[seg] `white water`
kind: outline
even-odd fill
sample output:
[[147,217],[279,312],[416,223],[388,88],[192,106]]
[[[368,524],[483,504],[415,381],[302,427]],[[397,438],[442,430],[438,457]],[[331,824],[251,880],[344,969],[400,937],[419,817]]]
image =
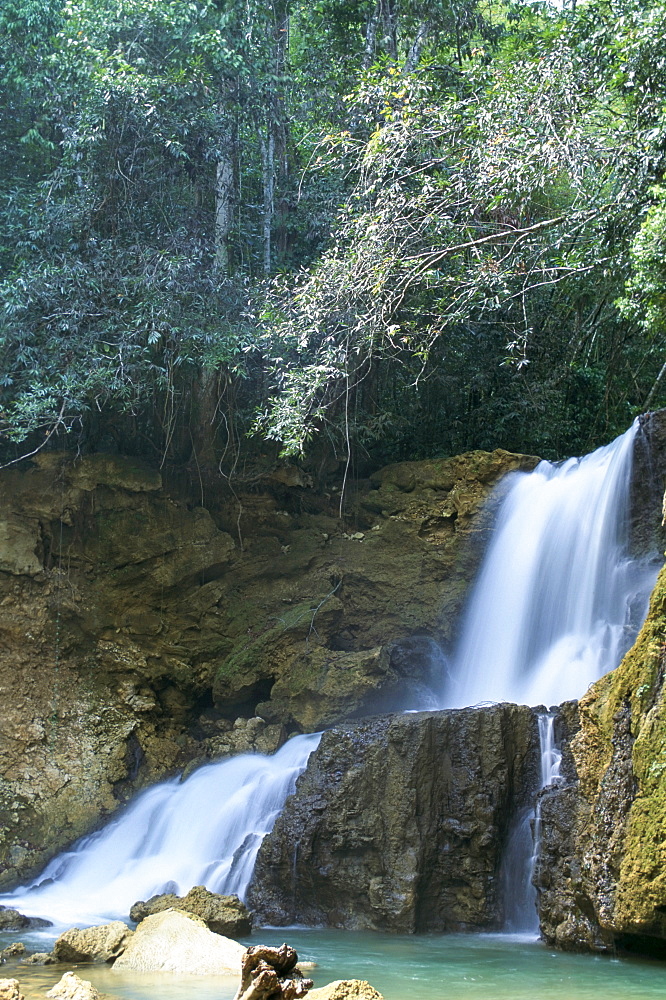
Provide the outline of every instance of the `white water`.
[[[635,427],[616,441],[585,458],[556,466],[543,462],[531,474],[517,474],[503,504],[489,552],[474,591],[444,696],[446,706],[460,707],[488,700],[551,704],[581,695],[592,681],[617,665],[645,608],[656,570],[630,559],[627,553],[627,498]],[[28,915],[48,917],[58,923],[93,923],[127,914],[133,902],[163,891],[187,892],[194,884],[205,884],[210,890],[245,894],[261,839],[269,832],[319,736],[295,737],[272,758],[248,754],[202,768],[185,782],[167,781],[143,793],[120,817],[52,862],[37,881],[0,898],[0,904],[15,906]],[[533,888],[523,860],[532,858],[532,810],[527,810],[516,827],[516,853],[508,859],[511,872],[523,858],[519,888],[514,892],[518,918],[527,912],[533,922]],[[542,786],[549,782],[557,755],[551,744],[542,744]]]
[[559,779],[562,759],[562,754],[555,741],[554,729],[555,719],[553,714],[541,713],[538,718],[541,759],[540,766],[541,789],[547,788]]
[[[502,867],[502,886],[504,902],[504,930],[511,932],[529,932],[538,933],[539,928],[536,907],[536,891],[532,883],[541,840],[541,797],[537,795],[536,806],[523,808],[516,818],[509,837]],[[540,746],[540,791],[559,781],[562,755],[555,742],[554,730],[555,718],[553,714],[541,713],[538,717],[538,727]]]
[[581,696],[591,683],[618,664],[646,610],[648,597],[656,575],[655,567],[630,558],[627,552],[628,530],[628,499],[636,424],[612,443],[579,460],[574,458],[556,466],[542,461],[532,473],[518,473],[501,506],[495,531],[464,619],[461,637],[444,693],[445,707],[462,707],[490,701],[550,705]]
[[161,892],[187,893],[192,886],[203,884],[212,891],[245,895],[262,838],[270,831],[309,756],[319,743],[320,734],[293,737],[274,756],[242,755],[199,768],[183,783],[177,778],[159,784],[140,794],[122,815],[51,862],[35,882],[0,898],[0,904],[15,907],[29,916],[46,917],[57,924],[96,923],[119,917],[126,918],[133,903]]

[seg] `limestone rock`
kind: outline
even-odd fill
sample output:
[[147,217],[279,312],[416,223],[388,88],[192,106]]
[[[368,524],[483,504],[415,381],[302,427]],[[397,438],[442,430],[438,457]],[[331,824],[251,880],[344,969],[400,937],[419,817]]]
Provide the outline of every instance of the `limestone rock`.
[[[159,472],[134,459],[100,454],[81,457],[43,451],[30,462],[0,471],[0,689],[5,737],[0,736],[0,885],[17,883],[92,828],[145,785],[189,766],[240,751],[272,752],[293,729],[318,729],[346,718],[405,707],[423,707],[432,676],[432,658],[421,653],[448,640],[480,553],[475,541],[487,522],[484,501],[493,484],[508,470],[533,466],[534,459],[502,453],[476,453],[443,462],[395,467],[370,481],[349,486],[349,523],[340,524],[337,498],[264,479],[246,492],[227,493],[219,482],[202,497],[199,480],[193,493],[163,485]],[[224,728],[238,717],[248,721],[244,728]]]
[[366,981],[356,980],[338,980],[330,983],[323,987],[311,990],[308,994],[309,1000],[384,1000],[383,996]]
[[107,924],[82,929],[72,928],[60,935],[53,946],[53,954],[59,962],[111,962],[123,952],[134,932],[122,921],[114,921]]
[[22,964],[31,965],[49,965],[56,964],[57,960],[52,953],[42,952],[36,952],[21,960]]
[[130,910],[130,919],[138,923],[148,916],[172,908],[199,916],[211,931],[226,937],[237,937],[249,935],[252,929],[252,916],[243,902],[235,895],[222,895],[210,892],[203,886],[195,886],[183,898],[171,893],[153,896],[149,900],[136,902]]
[[80,979],[75,973],[69,971],[64,973],[60,981],[51,988],[46,994],[46,996],[55,1000],[99,1000],[100,996],[99,992],[95,989],[89,981]]
[[497,873],[514,808],[526,803],[536,778],[538,747],[535,718],[529,708],[501,704],[493,707],[384,717],[327,731],[273,829],[260,848],[248,900],[262,923],[281,925],[297,923],[401,932],[493,929],[502,925]]
[[298,955],[292,947],[285,943],[279,947],[260,945],[252,946],[245,951],[241,965],[241,979],[234,1000],[297,1000],[306,996],[313,984],[312,980],[304,978],[298,966]]
[[3,906],[0,906],[0,930],[9,930],[32,929],[51,926],[51,922],[40,918],[30,917],[26,916],[15,909]]
[[0,1000],[24,1000],[24,996],[20,993],[19,982],[18,980],[12,978],[8,979],[0,979]]
[[15,957],[21,955],[25,955],[26,951],[26,947],[24,943],[19,941],[14,941],[0,952],[0,959],[4,961],[9,958]]
[[246,949],[236,942],[212,932],[200,918],[176,909],[170,909],[148,916],[140,923],[122,955],[117,960],[111,968],[144,972],[164,971],[185,974],[240,974],[242,957]]
[[2,906],[0,909],[0,929],[5,930],[26,929],[30,923],[29,918],[22,914],[16,909]]
[[666,486],[666,409],[643,414],[639,419],[639,428],[635,439],[630,500],[630,530],[631,546],[634,554],[651,557],[656,553],[661,554],[666,546],[666,523],[661,524],[660,509]]
[[542,798],[543,840],[535,874],[542,933],[547,943],[571,950],[627,950],[663,954],[666,943],[666,741],[666,571],[664,567],[654,591],[647,620],[634,645],[618,668],[593,685],[579,703],[579,727],[569,745],[574,769],[567,786],[547,792]]

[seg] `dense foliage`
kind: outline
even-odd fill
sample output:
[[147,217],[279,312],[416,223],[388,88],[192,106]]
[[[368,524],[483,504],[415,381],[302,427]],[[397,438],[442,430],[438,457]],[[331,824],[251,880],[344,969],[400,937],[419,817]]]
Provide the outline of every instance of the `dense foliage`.
[[226,0],[5,0],[0,12],[1,216],[0,441],[5,462],[45,446],[115,449],[160,456],[163,461],[237,469],[254,441],[272,440],[283,454],[328,456],[364,464],[499,445],[556,457],[588,449],[625,428],[637,411],[666,402],[666,188],[662,186],[666,148],[666,2],[595,0],[556,7],[495,0],[274,0],[267,4]]

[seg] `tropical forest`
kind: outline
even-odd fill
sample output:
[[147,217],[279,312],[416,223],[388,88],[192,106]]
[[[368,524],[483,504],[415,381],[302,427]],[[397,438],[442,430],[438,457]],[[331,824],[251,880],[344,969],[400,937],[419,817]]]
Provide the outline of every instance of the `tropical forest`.
[[0,999],[92,1000],[524,1000],[651,1000],[662,993],[666,942],[666,134],[666,0],[0,0],[0,966]]

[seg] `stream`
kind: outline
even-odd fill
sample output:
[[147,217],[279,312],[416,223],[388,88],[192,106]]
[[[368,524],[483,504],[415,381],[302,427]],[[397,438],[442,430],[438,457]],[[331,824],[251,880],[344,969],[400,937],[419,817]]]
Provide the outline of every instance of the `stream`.
[[[648,1000],[664,996],[664,965],[656,961],[558,953],[527,935],[451,935],[397,936],[374,933],[293,929],[259,930],[248,943],[266,942],[279,945],[285,939],[297,949],[300,958],[317,962],[317,967],[309,973],[318,987],[339,978],[359,978],[370,982],[389,1000],[577,1000]],[[238,982],[228,977],[178,977],[170,974],[124,973],[105,966],[26,967],[11,960],[2,968],[2,976],[19,978],[26,1000],[43,1000],[45,990],[51,987],[69,967],[110,997],[126,1000],[206,1000],[232,1000]],[[53,939],[44,937],[31,937],[35,947],[48,948]],[[3,946],[10,941],[9,934],[0,937]],[[29,935],[21,935],[27,944]]]

